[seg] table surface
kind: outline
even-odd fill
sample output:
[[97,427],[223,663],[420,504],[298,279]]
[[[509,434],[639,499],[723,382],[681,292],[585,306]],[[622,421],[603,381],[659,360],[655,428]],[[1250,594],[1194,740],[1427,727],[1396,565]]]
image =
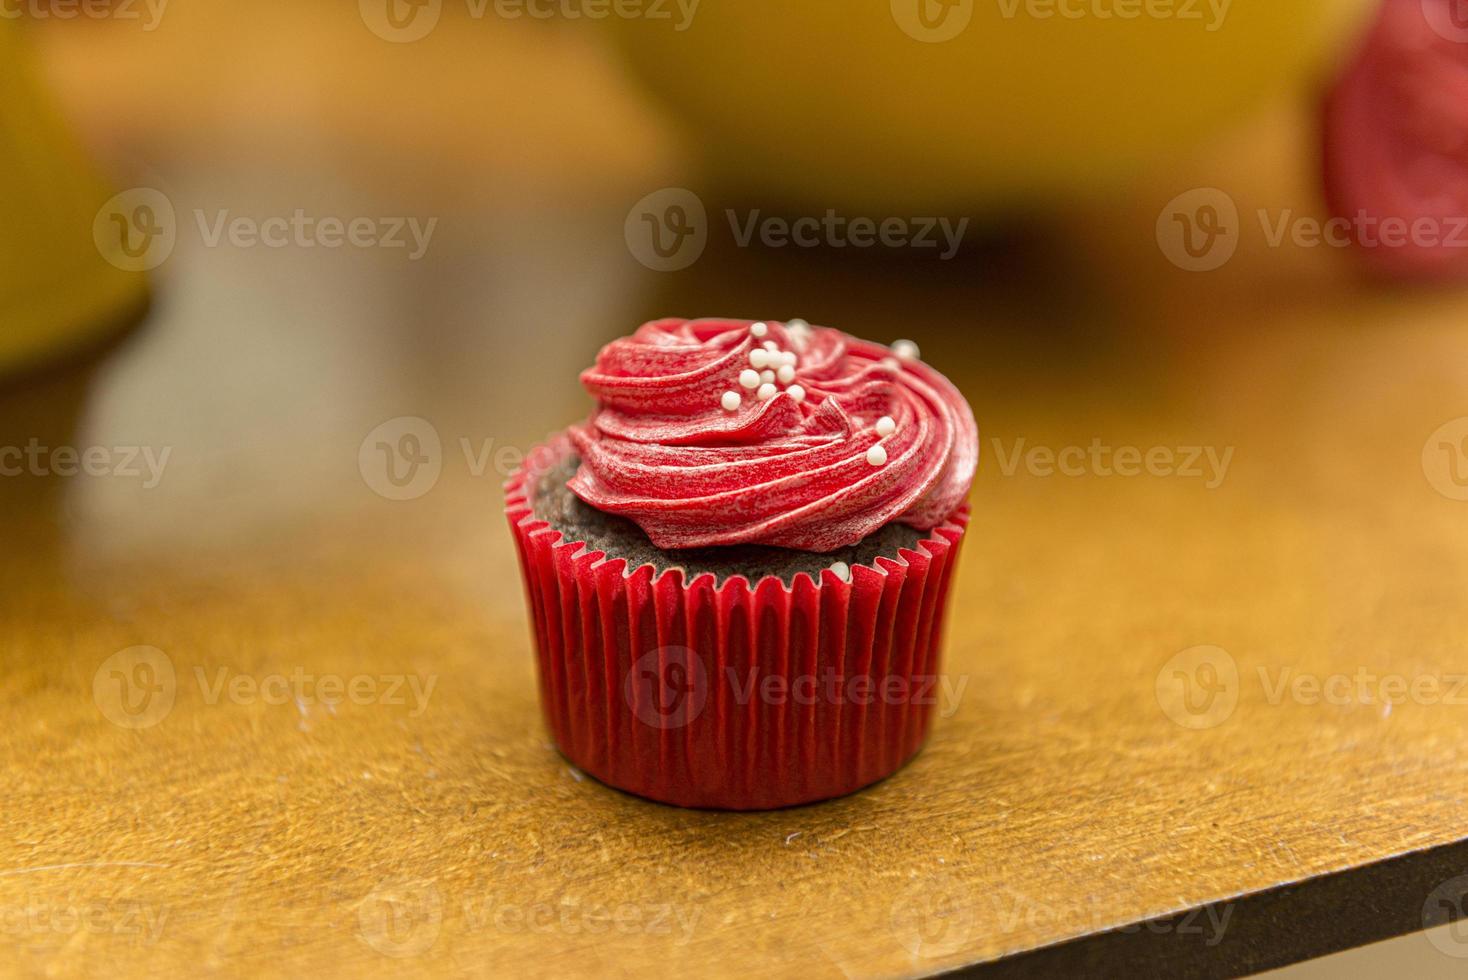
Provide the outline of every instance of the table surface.
[[[1363,284],[1331,250],[1271,249],[1254,233],[1223,270],[1191,275],[1166,264],[1151,236],[1161,202],[1186,186],[1227,185],[1242,207],[1311,207],[1307,130],[1288,106],[1260,122],[1247,151],[1205,154],[1126,194],[966,248],[956,260],[715,248],[685,272],[656,274],[636,264],[621,238],[626,208],[680,166],[680,146],[629,94],[592,38],[553,26],[446,33],[403,51],[337,25],[333,4],[292,10],[290,28],[201,3],[144,41],[114,26],[51,27],[42,37],[48,70],[82,131],[138,182],[165,188],[183,222],[151,316],[114,348],[4,390],[0,443],[107,448],[116,473],[0,480],[0,690],[8,722],[0,736],[0,971],[57,975],[208,970],[283,976],[392,967],[411,973],[895,975],[985,964],[1018,972],[1148,953],[1193,972],[1260,968],[1410,928],[1463,853],[1468,688],[1462,689],[1468,512],[1452,453],[1468,424],[1468,300]],[[804,315],[876,339],[911,337],[971,398],[984,451],[949,623],[945,668],[953,686],[924,753],[889,781],[839,801],[762,815],[695,812],[648,803],[600,786],[557,756],[540,722],[522,594],[500,507],[499,479],[517,455],[588,408],[574,377],[601,342],[656,314]],[[189,223],[196,211],[268,216],[299,207],[317,214],[439,216],[430,253],[207,247]],[[442,441],[437,484],[413,500],[388,500],[358,450],[376,425],[402,415],[429,419]],[[170,453],[157,483],[120,465],[128,446]],[[534,114],[494,96],[511,80],[544,96]],[[1159,448],[1152,471],[1128,476],[1118,447]],[[1078,476],[1050,468],[1044,452],[1083,447]],[[319,699],[335,683],[357,686],[335,707]],[[426,84],[455,97],[416,99]]]

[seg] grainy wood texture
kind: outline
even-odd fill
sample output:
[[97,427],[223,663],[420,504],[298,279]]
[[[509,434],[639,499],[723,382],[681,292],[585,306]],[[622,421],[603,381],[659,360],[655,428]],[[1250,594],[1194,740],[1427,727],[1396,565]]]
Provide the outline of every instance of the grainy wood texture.
[[[587,39],[561,31],[472,24],[408,50],[380,44],[324,5],[267,17],[196,3],[143,42],[115,25],[51,31],[44,40],[56,82],[91,138],[142,164],[137,181],[166,187],[182,223],[152,317],[117,350],[6,389],[0,444],[169,451],[158,480],[122,472],[0,479],[0,700],[0,972],[55,975],[462,973],[509,975],[909,975],[986,964],[1030,973],[1059,965],[1122,969],[1139,954],[1187,973],[1243,972],[1440,920],[1455,902],[1468,790],[1468,707],[1457,687],[1468,630],[1468,514],[1438,428],[1468,415],[1468,303],[1458,293],[1373,290],[1322,250],[1271,249],[1248,224],[1235,259],[1213,274],[1186,274],[1166,264],[1151,236],[1158,209],[1187,186],[1227,186],[1242,209],[1314,206],[1305,186],[1307,131],[1288,113],[1245,141],[1261,154],[1222,153],[1026,239],[970,243],[951,264],[914,256],[744,251],[723,243],[682,274],[656,275],[635,264],[621,237],[625,212],[677,158],[643,110],[597,83],[616,78]],[[600,343],[651,314],[715,312],[805,316],[879,339],[911,336],[972,398],[985,452],[948,635],[949,696],[925,753],[889,781],[848,799],[782,812],[738,816],[671,809],[618,794],[571,770],[548,745],[538,714],[520,587],[500,512],[499,473],[534,442],[587,409],[574,377]],[[429,253],[207,247],[193,215],[288,215],[297,206],[315,214],[440,217]],[[440,439],[438,481],[414,500],[387,500],[368,434],[401,415],[428,419]],[[1184,472],[1119,475],[1089,457],[1091,445],[1212,449]],[[488,95],[510,84],[543,96],[537,114]],[[1029,449],[1087,451],[1066,476]],[[1420,686],[1398,704],[1380,703],[1385,676]],[[594,149],[556,153],[571,132]]]

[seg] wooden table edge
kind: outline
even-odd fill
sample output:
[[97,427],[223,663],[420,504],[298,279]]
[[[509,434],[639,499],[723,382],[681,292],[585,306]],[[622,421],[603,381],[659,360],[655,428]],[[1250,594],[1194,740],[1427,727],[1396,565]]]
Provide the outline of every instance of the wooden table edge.
[[[1190,978],[1240,977],[1416,932],[1452,921],[1445,907],[1428,901],[1439,885],[1468,872],[1468,837],[1446,844],[1401,853],[1382,860],[1198,906],[1180,912],[946,971],[943,976],[994,978],[1044,978],[1069,975],[1108,976],[1134,974],[1143,967],[1146,974]],[[1221,918],[1228,907],[1227,927],[1220,941],[1210,946],[1205,941],[1211,923]]]

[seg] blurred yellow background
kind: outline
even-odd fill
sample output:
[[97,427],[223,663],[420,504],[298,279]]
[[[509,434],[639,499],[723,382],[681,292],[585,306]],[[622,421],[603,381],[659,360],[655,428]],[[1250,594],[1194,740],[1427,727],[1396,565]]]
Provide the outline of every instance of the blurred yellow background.
[[0,200],[0,316],[0,376],[63,350],[73,350],[140,313],[146,296],[143,278],[105,261],[94,240],[93,221],[110,193],[56,112],[50,93],[41,91],[30,54],[14,20],[0,21],[0,153],[6,162]]
[[921,210],[982,207],[1003,210],[1112,193],[1142,168],[1170,161],[1281,98],[1308,100],[1338,71],[1376,5],[1372,0],[1292,0],[1235,4],[1230,0],[901,0],[863,4],[750,0],[739,4],[693,3],[667,18],[609,18],[639,78],[688,128],[708,166],[744,190],[837,208]]

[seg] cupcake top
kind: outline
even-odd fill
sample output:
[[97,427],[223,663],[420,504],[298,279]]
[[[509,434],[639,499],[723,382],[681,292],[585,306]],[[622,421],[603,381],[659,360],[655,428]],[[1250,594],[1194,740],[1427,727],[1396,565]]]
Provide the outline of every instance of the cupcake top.
[[966,498],[978,460],[977,430],[971,410],[949,380],[920,362],[915,345],[900,341],[890,348],[802,322],[664,319],[644,324],[633,335],[608,344],[580,380],[599,403],[589,420],[569,431],[582,463],[567,486],[589,506],[634,520],[659,549],[758,544],[820,552],[851,546],[892,521],[925,530],[944,522]]

